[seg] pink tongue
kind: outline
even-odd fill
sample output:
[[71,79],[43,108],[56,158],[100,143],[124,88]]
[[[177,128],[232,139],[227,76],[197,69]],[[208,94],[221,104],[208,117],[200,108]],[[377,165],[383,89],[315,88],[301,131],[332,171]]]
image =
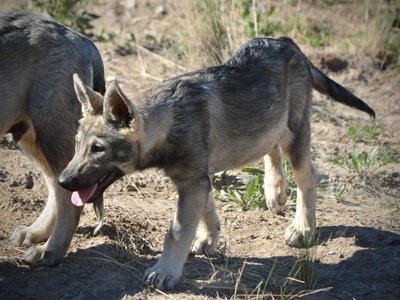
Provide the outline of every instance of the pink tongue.
[[71,201],[74,205],[79,207],[84,205],[90,198],[94,193],[96,191],[97,185],[96,183],[95,185],[83,190],[73,192],[71,197]]

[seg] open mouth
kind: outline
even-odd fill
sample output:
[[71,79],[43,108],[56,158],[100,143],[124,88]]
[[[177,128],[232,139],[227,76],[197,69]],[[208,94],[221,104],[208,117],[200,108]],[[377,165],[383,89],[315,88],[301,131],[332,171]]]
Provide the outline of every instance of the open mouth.
[[123,172],[117,169],[102,178],[99,182],[87,188],[73,192],[71,198],[71,202],[76,206],[81,207],[87,203],[91,203],[105,191],[111,184],[124,175]]

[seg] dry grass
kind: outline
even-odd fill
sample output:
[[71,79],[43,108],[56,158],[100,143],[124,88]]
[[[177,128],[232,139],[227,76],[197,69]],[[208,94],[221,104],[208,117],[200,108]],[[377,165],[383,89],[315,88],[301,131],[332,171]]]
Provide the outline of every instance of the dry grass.
[[399,1],[386,1],[380,0],[374,1],[368,0],[365,5],[364,30],[359,43],[364,52],[372,57],[378,59],[381,70],[391,64],[394,64],[398,67],[400,67],[400,3]]
[[236,51],[239,46],[247,39],[245,35],[245,23],[242,19],[244,1],[236,0],[218,0],[220,1],[206,0],[197,1],[191,0],[186,0],[182,1],[177,1],[171,4],[174,12],[178,21],[178,31],[180,35],[179,41],[184,46],[182,50],[182,58],[184,65],[196,68],[215,65],[223,62]]

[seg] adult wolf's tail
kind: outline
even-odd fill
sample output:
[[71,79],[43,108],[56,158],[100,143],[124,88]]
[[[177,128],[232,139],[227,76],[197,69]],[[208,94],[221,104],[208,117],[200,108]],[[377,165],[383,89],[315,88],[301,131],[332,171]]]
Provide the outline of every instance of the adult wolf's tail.
[[367,104],[348,90],[327,76],[321,71],[311,63],[311,61],[306,58],[310,69],[312,84],[315,89],[322,93],[330,96],[336,101],[351,107],[368,113],[371,117],[375,118],[375,111]]

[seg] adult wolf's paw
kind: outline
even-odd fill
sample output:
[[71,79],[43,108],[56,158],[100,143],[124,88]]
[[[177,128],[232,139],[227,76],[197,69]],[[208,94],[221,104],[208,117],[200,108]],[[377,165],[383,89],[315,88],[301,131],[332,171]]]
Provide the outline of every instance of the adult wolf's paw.
[[154,267],[147,269],[143,279],[146,286],[152,286],[158,289],[163,290],[165,289],[172,290],[177,282],[180,280],[180,271],[178,275],[175,270],[169,270],[166,268],[164,268],[157,263]]
[[33,246],[28,249],[24,254],[22,258],[25,261],[30,264],[34,266],[39,266],[45,250],[45,245],[41,245],[39,246]]
[[295,224],[293,222],[286,230],[284,237],[285,242],[290,246],[300,248],[307,248],[313,245],[314,241],[313,234],[314,231],[309,227],[305,227],[297,228]]
[[60,251],[46,251],[46,244],[43,245],[35,246],[30,247],[24,254],[22,258],[23,260],[32,265],[35,266],[43,265],[44,266],[54,266],[60,263],[61,261],[64,257],[64,252]]
[[30,226],[19,226],[21,227],[16,228],[10,238],[11,243],[16,246],[27,246],[27,247],[47,240],[49,236],[49,235],[41,230],[36,230]]

